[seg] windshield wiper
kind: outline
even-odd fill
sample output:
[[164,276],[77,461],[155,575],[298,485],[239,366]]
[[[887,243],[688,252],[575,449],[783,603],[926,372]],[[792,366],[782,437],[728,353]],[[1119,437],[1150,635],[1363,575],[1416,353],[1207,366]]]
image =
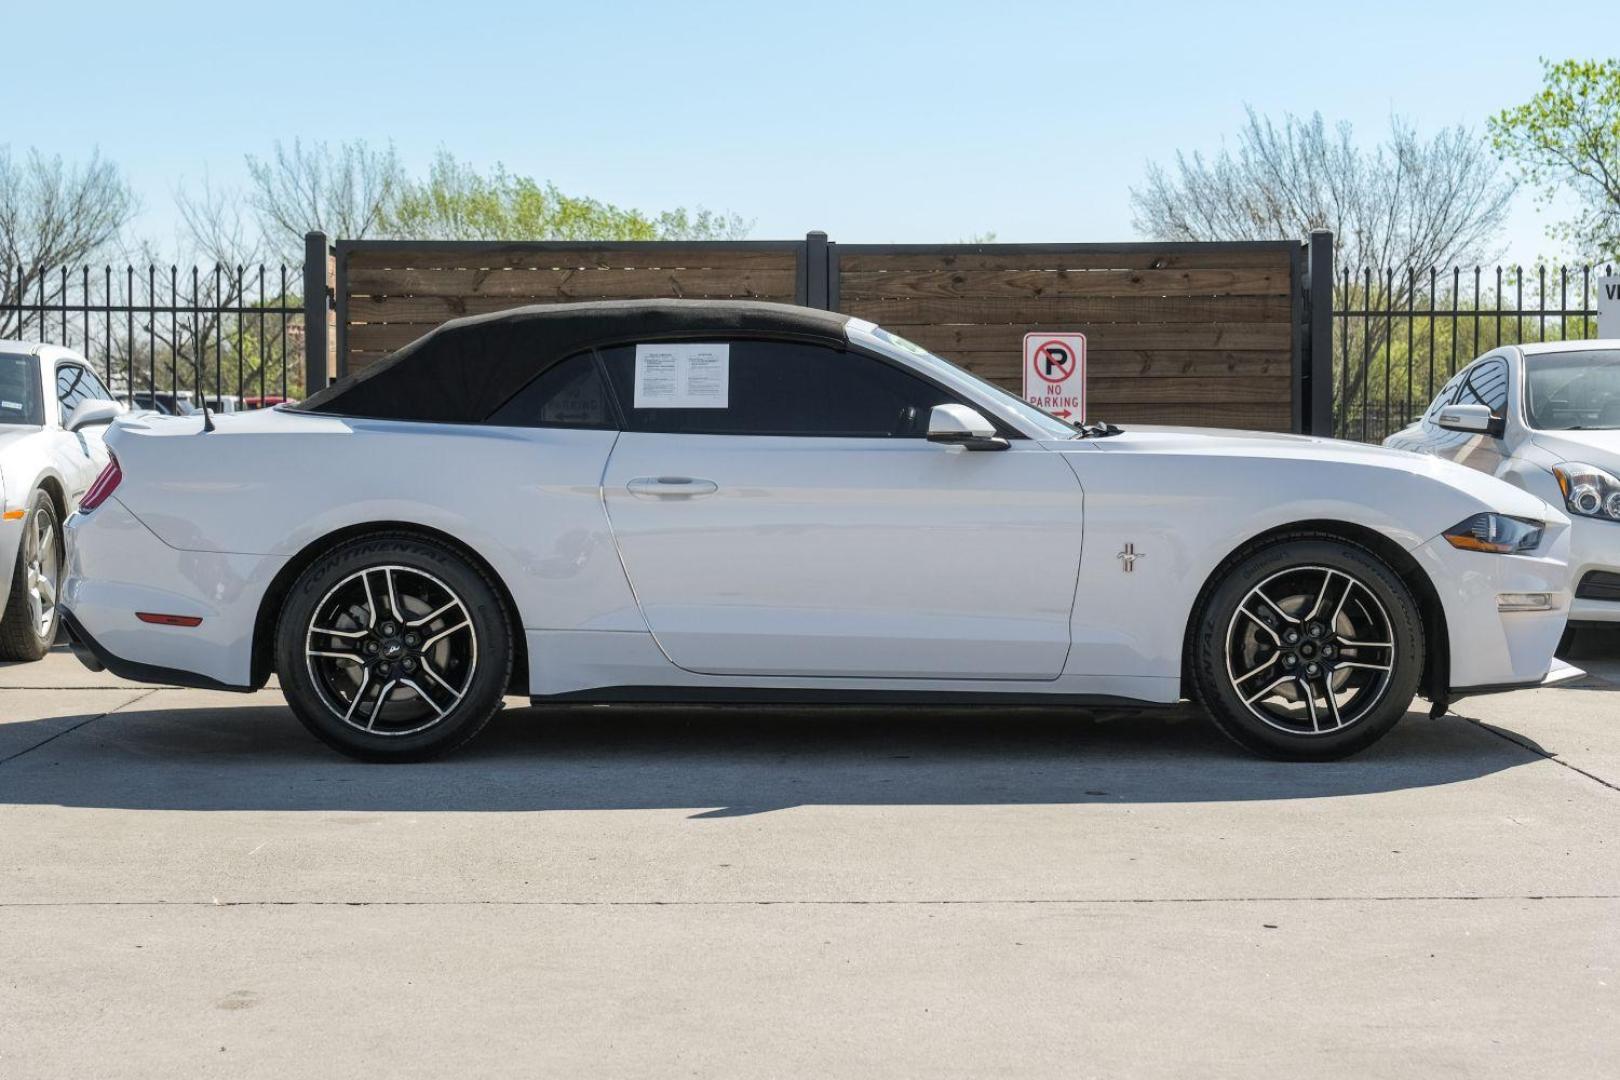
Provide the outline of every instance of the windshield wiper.
[[1123,429],[1101,420],[1088,423],[1072,423],[1078,433],[1077,438],[1100,438],[1118,435],[1123,433]]

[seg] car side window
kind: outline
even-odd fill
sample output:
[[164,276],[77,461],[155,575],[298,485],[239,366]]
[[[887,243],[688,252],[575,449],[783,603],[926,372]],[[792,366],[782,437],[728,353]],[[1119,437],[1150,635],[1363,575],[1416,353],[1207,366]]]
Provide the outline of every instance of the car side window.
[[82,401],[95,396],[90,390],[93,378],[87,369],[77,364],[58,364],[56,371],[57,393],[59,423],[65,426],[74,409]]
[[1425,414],[1425,420],[1432,422],[1436,419],[1440,410],[1453,402],[1458,389],[1467,376],[1469,371],[1465,370],[1454,374],[1436,395]]
[[608,395],[593,354],[586,352],[569,357],[554,365],[533,380],[485,421],[491,425],[516,427],[615,428],[616,424]]
[[1506,361],[1500,358],[1490,358],[1475,365],[1468,371],[1455,399],[1456,404],[1485,404],[1495,416],[1505,415],[1508,395],[1508,367]]
[[92,369],[85,368],[82,384],[86,399],[115,401],[117,400]]
[[859,352],[796,341],[732,340],[729,345],[727,406],[723,408],[634,408],[636,345],[622,345],[601,350],[613,388],[631,430],[673,433],[776,436],[899,438],[925,438],[930,410],[936,405],[960,403],[960,398],[900,368]]

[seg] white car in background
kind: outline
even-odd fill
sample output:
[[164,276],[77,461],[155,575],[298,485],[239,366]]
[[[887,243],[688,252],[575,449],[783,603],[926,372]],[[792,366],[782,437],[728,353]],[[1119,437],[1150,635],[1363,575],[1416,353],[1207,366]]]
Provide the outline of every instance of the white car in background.
[[1387,438],[1385,445],[1448,459],[1495,476],[1564,508],[1571,519],[1571,623],[1620,623],[1620,340],[1590,340],[1508,346],[1484,354],[1451,378],[1419,421]]
[[0,601],[0,660],[38,660],[54,642],[59,623],[58,593],[64,557],[62,524],[110,459],[103,438],[107,425],[123,412],[83,357],[63,347],[0,339],[0,566],[5,573]]
[[137,680],[252,691],[275,673],[293,711],[317,738],[361,759],[414,761],[456,748],[480,731],[510,690],[540,701],[1034,702],[1115,707],[1199,699],[1222,732],[1255,752],[1291,759],[1341,758],[1388,732],[1421,689],[1441,709],[1454,698],[1543,682],[1565,623],[1568,518],[1537,496],[1447,462],[1326,439],[1228,431],[1071,425],[863,320],[802,308],[727,300],[555,304],[457,320],[295,406],[219,417],[212,432],[196,416],[123,418],[108,435],[115,459],[71,522],[64,623],[85,663]]

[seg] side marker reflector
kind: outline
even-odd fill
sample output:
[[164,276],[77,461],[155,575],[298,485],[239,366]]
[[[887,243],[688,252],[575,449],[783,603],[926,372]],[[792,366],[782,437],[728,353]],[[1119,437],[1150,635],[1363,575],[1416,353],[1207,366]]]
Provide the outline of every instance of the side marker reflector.
[[137,612],[136,617],[141,621],[149,624],[182,627],[196,627],[203,622],[202,617],[144,612]]
[[1500,593],[1497,598],[1499,611],[1506,612],[1545,611],[1554,610],[1553,596],[1548,593]]
[[1,516],[4,520],[9,521],[20,520],[26,517],[27,511],[24,509],[7,511]]

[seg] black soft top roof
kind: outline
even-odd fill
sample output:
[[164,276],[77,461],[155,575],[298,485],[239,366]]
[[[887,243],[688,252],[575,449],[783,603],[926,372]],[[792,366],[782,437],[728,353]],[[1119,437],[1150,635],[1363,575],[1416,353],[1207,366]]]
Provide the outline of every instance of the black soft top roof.
[[843,344],[847,315],[784,304],[721,300],[634,300],[536,305],[450,321],[358,373],[313,394],[295,406],[299,410],[372,418],[455,423],[481,423],[532,379],[559,360],[590,347],[631,341],[710,338],[753,334],[817,339]]

